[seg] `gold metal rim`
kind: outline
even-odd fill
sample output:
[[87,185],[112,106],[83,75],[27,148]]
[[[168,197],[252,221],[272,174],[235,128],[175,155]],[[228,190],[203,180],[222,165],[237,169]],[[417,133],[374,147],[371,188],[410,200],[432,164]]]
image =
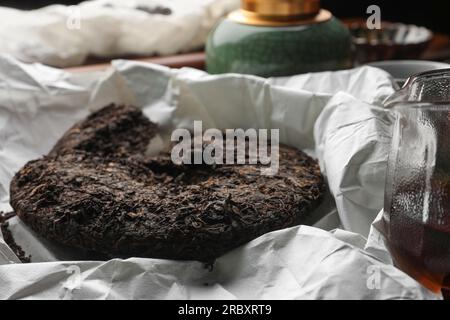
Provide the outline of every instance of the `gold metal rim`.
[[265,17],[269,17],[276,20],[284,18],[303,16],[314,16],[318,14],[321,8],[320,5],[320,0],[241,0],[241,9]]
[[299,17],[295,20],[274,20],[260,15],[255,13],[243,10],[239,10],[232,12],[228,16],[228,18],[233,21],[238,23],[243,24],[255,26],[263,26],[280,27],[301,25],[314,24],[322,23],[328,21],[332,18],[332,14],[327,10],[321,9],[318,14],[313,16],[307,17],[303,16]]

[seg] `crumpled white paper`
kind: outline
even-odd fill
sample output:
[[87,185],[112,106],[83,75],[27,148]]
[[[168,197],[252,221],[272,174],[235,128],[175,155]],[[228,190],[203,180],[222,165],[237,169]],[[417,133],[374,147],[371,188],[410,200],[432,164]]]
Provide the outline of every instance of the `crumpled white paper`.
[[[281,142],[317,153],[335,200],[342,223],[348,230],[367,235],[370,224],[383,204],[376,195],[382,194],[383,184],[379,175],[383,172],[388,138],[389,116],[378,106],[393,90],[389,76],[381,70],[368,67],[348,71],[305,75],[288,78],[269,79],[240,75],[210,75],[194,69],[173,70],[155,65],[121,60],[113,62],[113,69],[103,73],[74,75],[38,65],[25,65],[8,58],[0,58],[0,166],[0,210],[8,210],[8,184],[14,173],[29,160],[46,153],[52,145],[75,121],[110,102],[132,103],[142,107],[145,114],[162,128],[163,141],[176,126],[190,128],[193,120],[203,120],[204,127],[231,128],[279,128]],[[28,264],[12,264],[0,256],[0,298],[121,299],[144,298],[234,299],[439,299],[384,259],[388,253],[382,246],[377,250],[364,250],[366,239],[356,233],[340,230],[331,233],[315,228],[302,226],[267,234],[219,258],[210,272],[201,263],[148,259],[113,260],[105,262],[60,261]],[[25,229],[15,228],[17,243],[35,235]],[[41,259],[45,261],[45,247],[50,261],[53,250],[42,241]]]
[[[64,67],[81,65],[88,56],[113,57],[128,55],[168,55],[200,48],[204,45],[208,34],[219,20],[229,12],[239,7],[239,0],[92,0],[73,6],[53,5],[38,10],[26,11],[0,7],[0,52],[9,54],[25,62],[38,62],[53,66]],[[159,7],[170,8],[172,15],[151,14],[135,8],[140,7],[154,8]]]
[[217,260],[212,271],[207,270],[201,263],[143,259],[115,260],[104,262],[64,262],[40,264],[34,267],[22,264],[0,266],[0,298],[7,299],[40,298],[47,299],[221,299],[417,299],[434,298],[431,294],[391,265],[383,264],[355,246],[340,240],[332,234],[318,229],[303,226],[268,234],[255,240],[244,246],[225,255]]
[[329,184],[336,201],[342,224],[345,229],[367,236],[370,230],[371,223],[383,207],[384,197],[384,190],[388,152],[390,147],[391,135],[391,126],[394,118],[384,110],[366,103],[346,93],[341,92],[335,95],[331,100],[316,122],[315,133],[317,144],[317,150],[321,165],[328,178]]

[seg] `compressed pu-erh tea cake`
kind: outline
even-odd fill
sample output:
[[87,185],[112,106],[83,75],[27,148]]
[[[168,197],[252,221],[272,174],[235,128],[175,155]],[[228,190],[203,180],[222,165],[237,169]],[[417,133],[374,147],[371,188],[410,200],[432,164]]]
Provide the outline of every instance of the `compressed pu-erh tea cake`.
[[324,183],[318,163],[299,150],[280,145],[279,172],[273,176],[264,176],[260,174],[261,165],[175,165],[168,152],[155,157],[146,156],[145,152],[150,141],[158,132],[157,126],[149,121],[137,107],[110,105],[92,114],[85,120],[77,124],[62,137],[48,155],[28,163],[16,174],[11,183],[11,204],[20,219],[39,235],[49,240],[74,248],[92,251],[108,257],[143,257],[190,260],[209,262],[236,247],[269,232],[301,224],[320,203],[324,192]]

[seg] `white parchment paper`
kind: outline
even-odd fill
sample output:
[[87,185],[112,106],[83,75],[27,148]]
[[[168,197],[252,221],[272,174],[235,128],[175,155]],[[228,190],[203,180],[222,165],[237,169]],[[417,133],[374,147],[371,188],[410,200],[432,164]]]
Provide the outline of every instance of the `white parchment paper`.
[[162,142],[167,141],[167,134],[177,127],[191,128],[193,120],[203,120],[203,127],[280,129],[281,142],[317,155],[335,201],[339,218],[336,227],[340,224],[346,229],[329,232],[311,227],[302,226],[267,234],[219,258],[211,272],[198,262],[145,259],[112,260],[104,262],[86,261],[69,261],[74,255],[66,250],[66,257],[52,244],[38,238],[17,219],[11,220],[13,235],[26,252],[34,252],[33,260],[41,263],[20,264],[0,239],[0,299],[34,298],[79,299],[91,298],[102,299],[172,299],[176,298],[199,299],[439,299],[393,266],[382,243],[377,247],[366,245],[366,239],[372,222],[382,207],[383,182],[390,131],[391,117],[380,107],[382,102],[393,90],[389,76],[381,70],[369,67],[332,73],[311,74],[287,78],[269,79],[234,74],[214,76],[192,69],[175,70],[149,64],[120,60],[107,72],[75,75],[38,65],[24,65],[11,58],[0,57],[0,210],[9,211],[8,196],[9,182],[16,171],[28,161],[48,152],[57,139],[76,121],[110,102],[134,104],[143,108],[144,113],[162,128]]

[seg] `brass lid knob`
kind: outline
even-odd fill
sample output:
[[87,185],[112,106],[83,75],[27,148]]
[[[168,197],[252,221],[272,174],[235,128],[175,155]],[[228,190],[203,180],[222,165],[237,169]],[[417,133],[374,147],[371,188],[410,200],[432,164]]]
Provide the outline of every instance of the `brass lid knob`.
[[332,14],[328,10],[321,9],[320,0],[241,0],[241,9],[233,12],[229,14],[229,18],[234,21],[243,24],[258,26],[269,26],[278,27],[309,24],[315,24],[327,21],[332,18]]
[[255,14],[263,18],[267,19],[284,21],[307,17],[311,17],[317,15],[320,11],[321,7],[320,4],[320,0],[241,0],[241,9],[251,14]]

